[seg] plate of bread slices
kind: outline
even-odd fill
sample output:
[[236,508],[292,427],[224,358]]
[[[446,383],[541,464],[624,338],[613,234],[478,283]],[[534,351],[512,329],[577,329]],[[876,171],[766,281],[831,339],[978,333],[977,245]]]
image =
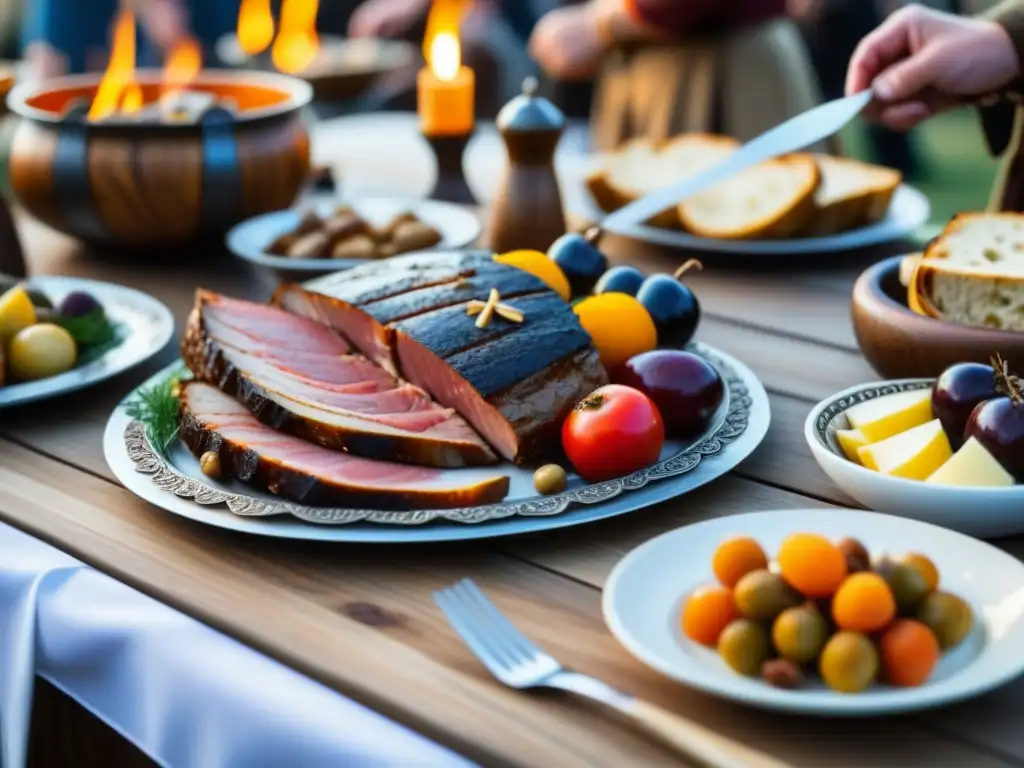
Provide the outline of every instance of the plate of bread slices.
[[876,371],[888,378],[934,377],[953,364],[964,361],[986,363],[998,352],[1016,371],[1024,367],[1024,215],[1016,213],[968,213],[955,216],[923,252],[887,259],[867,269],[855,284],[852,302],[853,327],[861,350]]
[[[899,239],[926,222],[930,212],[929,200],[919,191],[902,183],[899,171],[846,158],[798,152],[770,160],[726,180],[643,223],[616,233],[668,246],[709,251],[754,254],[792,254],[847,250]],[[601,156],[584,178],[588,194],[580,197],[581,214],[597,219],[644,196],[713,167],[742,145],[730,137],[708,134],[685,134],[662,143],[633,139],[614,152]]]

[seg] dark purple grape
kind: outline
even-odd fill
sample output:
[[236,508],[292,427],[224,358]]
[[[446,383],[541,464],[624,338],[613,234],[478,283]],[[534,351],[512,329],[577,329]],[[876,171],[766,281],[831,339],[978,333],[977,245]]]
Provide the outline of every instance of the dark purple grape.
[[1018,483],[1024,483],[1024,403],[1018,399],[1005,396],[1000,396],[979,404],[970,415],[965,431],[965,438],[973,437],[986,449]]
[[934,414],[940,421],[953,449],[957,450],[965,440],[965,429],[973,411],[982,402],[998,397],[995,373],[991,366],[978,363],[963,363],[952,366],[942,373],[933,386],[932,393],[932,406]]
[[668,274],[656,274],[647,278],[640,288],[636,296],[651,316],[657,329],[658,341],[659,346],[684,347],[692,338],[700,321],[700,308],[699,303],[689,287]]
[[76,317],[83,317],[97,311],[102,312],[102,307],[93,296],[83,291],[73,291],[65,296],[60,303],[58,310],[58,314],[62,316],[71,318]]
[[695,437],[705,431],[719,408],[724,395],[724,384],[717,369],[701,357],[688,352],[667,349],[652,351],[635,356],[613,372],[613,381],[640,390],[654,401],[662,415],[667,435],[677,438]]

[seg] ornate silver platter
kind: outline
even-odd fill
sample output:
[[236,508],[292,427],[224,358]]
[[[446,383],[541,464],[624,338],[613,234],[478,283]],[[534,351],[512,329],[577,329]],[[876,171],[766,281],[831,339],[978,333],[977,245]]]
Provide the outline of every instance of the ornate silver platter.
[[[113,412],[104,435],[105,458],[120,481],[139,496],[168,511],[215,526],[276,537],[318,540],[378,542],[439,541],[501,536],[571,526],[633,511],[686,493],[728,472],[753,451],[765,435],[771,417],[766,391],[751,371],[737,360],[702,344],[692,348],[717,366],[726,384],[726,396],[708,431],[693,443],[668,442],[658,463],[618,480],[590,485],[570,473],[568,490],[555,496],[538,496],[532,485],[532,471],[507,464],[500,468],[512,478],[508,497],[498,504],[449,510],[392,511],[312,507],[289,502],[232,481],[214,481],[202,474],[195,458],[176,440],[164,455],[152,444],[142,424],[129,418],[125,407],[137,393],[132,393]],[[150,386],[175,374],[178,368],[172,365],[142,386]],[[473,473],[493,474],[494,468],[450,470],[469,480]]]

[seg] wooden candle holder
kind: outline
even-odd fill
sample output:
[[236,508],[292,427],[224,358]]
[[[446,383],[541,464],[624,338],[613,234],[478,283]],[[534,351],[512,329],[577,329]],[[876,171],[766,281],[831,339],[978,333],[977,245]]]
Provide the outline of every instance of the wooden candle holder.
[[425,140],[435,156],[437,172],[433,189],[429,195],[430,199],[466,205],[476,205],[478,202],[469,187],[463,169],[463,161],[465,150],[472,136],[471,133],[457,136],[434,136],[424,135]]

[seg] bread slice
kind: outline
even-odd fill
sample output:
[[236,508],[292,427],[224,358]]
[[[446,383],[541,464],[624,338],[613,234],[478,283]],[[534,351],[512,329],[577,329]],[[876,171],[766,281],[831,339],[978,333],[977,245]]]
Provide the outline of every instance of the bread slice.
[[821,177],[821,182],[813,197],[816,210],[808,228],[803,234],[810,236],[822,236],[835,234],[871,224],[885,217],[892,198],[903,178],[899,171],[850,159],[825,155],[814,155]]
[[[694,133],[682,135],[657,145],[640,139],[629,142],[608,157],[603,167],[588,177],[586,182],[589,190],[600,207],[608,213],[648,194],[693,176],[715,165],[734,151],[740,144],[732,138],[718,135]],[[674,206],[647,221],[649,225],[664,228],[680,228],[678,209]]]
[[941,235],[929,244],[915,271],[908,289],[908,303],[916,312],[965,325],[1024,332],[1024,215],[1016,213],[979,213],[958,215],[949,223]]
[[815,212],[814,194],[819,184],[820,174],[814,157],[804,154],[797,154],[770,160],[724,181],[678,205],[680,221],[685,229],[698,236],[717,239],[765,239],[790,237],[805,229]]

